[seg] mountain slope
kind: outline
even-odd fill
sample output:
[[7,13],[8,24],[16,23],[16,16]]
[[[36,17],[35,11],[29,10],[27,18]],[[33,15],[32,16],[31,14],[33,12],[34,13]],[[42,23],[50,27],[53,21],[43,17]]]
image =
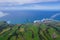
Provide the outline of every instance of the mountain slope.
[[[33,24],[35,23],[22,24],[16,24],[14,25],[8,24],[5,29],[4,27],[0,33],[0,40],[60,40],[60,23],[58,22],[59,23],[55,22],[51,22],[51,23],[46,24],[48,23],[37,23]],[[2,26],[1,24],[0,26]],[[0,28],[0,30],[1,30],[1,29]]]

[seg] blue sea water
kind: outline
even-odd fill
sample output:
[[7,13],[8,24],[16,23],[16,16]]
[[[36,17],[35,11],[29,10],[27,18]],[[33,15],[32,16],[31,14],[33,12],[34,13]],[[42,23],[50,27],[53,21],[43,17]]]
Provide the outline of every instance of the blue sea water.
[[[47,11],[43,10],[6,10],[1,12],[7,13],[10,14],[4,17],[0,18],[0,22],[1,20],[5,21],[9,21],[13,24],[28,23],[33,22],[35,20],[42,20],[44,18],[50,18],[52,15],[60,13],[60,11],[49,11],[45,10]],[[60,16],[57,16],[53,19],[56,20],[60,20]]]

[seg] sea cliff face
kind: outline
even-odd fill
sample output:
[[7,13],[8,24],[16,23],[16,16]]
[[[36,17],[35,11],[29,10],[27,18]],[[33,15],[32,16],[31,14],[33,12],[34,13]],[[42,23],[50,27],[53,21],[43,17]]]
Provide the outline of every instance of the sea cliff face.
[[0,40],[60,40],[60,22],[55,21],[51,21],[47,23],[41,22],[43,23],[33,23],[19,24],[9,24],[5,21],[1,21],[0,24]]

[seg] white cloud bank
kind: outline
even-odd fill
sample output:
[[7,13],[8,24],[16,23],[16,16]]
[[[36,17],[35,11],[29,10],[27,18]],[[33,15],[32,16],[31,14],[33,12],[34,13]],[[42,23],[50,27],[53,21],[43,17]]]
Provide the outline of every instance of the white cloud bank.
[[[60,10],[60,3],[59,4],[51,4],[50,5],[47,3],[47,5],[38,5],[38,4],[31,5],[29,6],[28,4],[27,6],[22,6],[22,7],[19,6],[19,7],[15,7],[14,4],[10,4],[10,5],[8,4],[8,6],[11,6],[11,7],[4,7],[4,5],[6,6],[5,4],[3,4],[3,7],[0,7],[0,10]],[[20,3],[20,4],[25,4],[25,3],[36,3],[36,2],[57,2],[57,1],[60,1],[60,0],[0,0],[0,2],[4,3],[4,2]],[[1,4],[2,5],[2,4]],[[13,6],[12,6],[13,5]]]
[[0,12],[0,18],[8,15],[8,13],[6,13]]
[[32,3],[41,2],[53,2],[60,1],[60,0],[0,0],[0,2],[14,2],[22,4],[28,3]]
[[47,6],[45,5],[35,5],[37,4],[31,6],[27,6],[17,7],[4,7],[2,8],[1,6],[0,10],[60,10],[60,5],[54,5],[56,6],[52,5]]

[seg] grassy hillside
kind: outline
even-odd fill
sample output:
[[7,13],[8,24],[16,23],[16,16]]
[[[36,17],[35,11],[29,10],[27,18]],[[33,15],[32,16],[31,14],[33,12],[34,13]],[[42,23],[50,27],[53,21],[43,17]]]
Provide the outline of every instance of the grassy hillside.
[[9,24],[4,21],[2,22],[0,22],[0,40],[60,40],[60,22],[56,22],[44,23],[34,23],[20,24],[14,24],[16,25],[12,24]]

